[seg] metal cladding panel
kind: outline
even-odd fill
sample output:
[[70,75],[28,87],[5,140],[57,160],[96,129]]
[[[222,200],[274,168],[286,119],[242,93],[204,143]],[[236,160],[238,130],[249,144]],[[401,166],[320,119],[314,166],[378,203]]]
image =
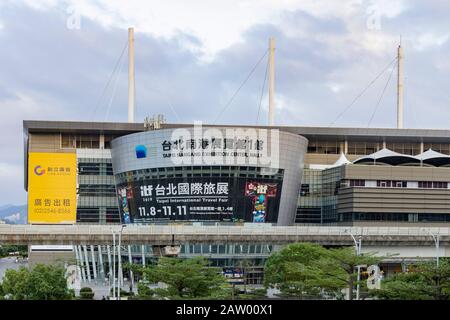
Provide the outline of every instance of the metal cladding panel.
[[[210,127],[201,128],[193,127],[186,128],[163,129],[132,134],[113,139],[111,150],[113,169],[115,175],[136,170],[190,166],[194,167],[203,166],[226,166],[235,167],[250,166],[259,168],[282,169],[284,173],[282,182],[277,224],[282,225],[290,225],[294,223],[307,145],[307,139],[298,135],[286,132],[256,128]],[[215,142],[221,141],[220,147],[213,149],[212,144],[213,138]],[[238,144],[247,141],[246,148],[237,149]],[[203,140],[210,140],[210,145],[202,148]],[[196,146],[187,144],[190,139],[195,140]],[[229,147],[232,139],[234,148],[226,148],[227,138]]]

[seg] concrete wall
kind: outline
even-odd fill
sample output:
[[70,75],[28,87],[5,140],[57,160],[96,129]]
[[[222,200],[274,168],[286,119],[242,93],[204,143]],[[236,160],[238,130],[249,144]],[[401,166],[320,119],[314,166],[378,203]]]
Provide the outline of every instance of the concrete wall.
[[64,265],[64,263],[70,264],[74,264],[76,261],[75,252],[73,251],[70,252],[66,251],[35,251],[29,250],[29,258],[28,263],[31,268],[38,264],[57,264],[62,263],[60,264]]
[[379,188],[357,187],[349,187],[343,188],[339,191],[338,200],[338,213],[353,212],[367,212],[408,213],[450,213],[450,189],[420,189],[398,188]]
[[38,133],[36,134],[30,134],[29,139],[29,152],[35,152],[64,153],[71,153],[75,152],[75,149],[61,149],[61,138],[59,133],[43,134],[45,133]]
[[446,167],[430,167],[408,166],[370,165],[348,165],[344,167],[343,175],[343,179],[355,179],[378,180],[391,180],[414,181],[446,181],[450,182],[450,168]]

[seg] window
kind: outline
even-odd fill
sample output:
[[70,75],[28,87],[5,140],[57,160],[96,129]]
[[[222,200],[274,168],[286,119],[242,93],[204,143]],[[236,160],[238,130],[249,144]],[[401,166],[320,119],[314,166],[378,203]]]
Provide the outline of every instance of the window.
[[119,210],[116,208],[106,208],[106,222],[109,223],[120,223],[120,221]]
[[365,180],[357,179],[351,179],[350,182],[350,187],[361,186],[365,186]]
[[76,139],[75,135],[69,134],[62,134],[61,137],[61,147],[64,148],[76,148]]
[[420,144],[418,143],[386,143],[386,148],[392,150],[392,151],[408,155],[416,155],[420,153]]
[[114,197],[115,195],[115,186],[113,185],[97,184],[80,184],[78,192],[80,196],[110,196]]
[[406,188],[407,186],[407,181],[401,181],[381,180],[377,180],[377,187],[381,187],[385,188],[386,187],[391,188],[389,187],[396,188]]
[[437,152],[439,152],[445,154],[450,155],[450,145],[445,143],[424,143],[424,151],[431,149]]
[[347,154],[356,155],[368,155],[374,153],[379,150],[382,143],[380,142],[359,142],[349,141],[348,144],[347,150]]
[[419,181],[418,183],[418,187],[421,188],[432,188],[447,189],[448,187],[448,183],[446,182],[437,182],[423,181]]
[[99,208],[86,208],[81,207],[77,208],[77,222],[83,222],[88,223],[99,222]]
[[104,138],[104,148],[107,149],[111,149],[111,141],[118,136],[110,135],[105,135]]
[[91,148],[98,149],[99,147],[99,134],[92,135],[86,134],[80,134],[76,135],[72,134],[67,134],[63,133],[62,135],[61,133],[61,147],[64,148]]
[[310,141],[308,144],[308,148],[307,152],[310,153],[335,154],[339,154],[340,152],[340,142],[338,141]]
[[100,175],[100,163],[86,163],[80,162],[78,165],[78,171],[79,175]]
[[112,163],[107,163],[105,164],[106,168],[106,175],[111,176],[113,175],[113,172]]
[[310,192],[309,189],[309,184],[301,184],[301,196],[308,196]]
[[385,188],[386,187],[390,187],[391,185],[391,181],[379,180],[377,180],[377,187],[381,187]]

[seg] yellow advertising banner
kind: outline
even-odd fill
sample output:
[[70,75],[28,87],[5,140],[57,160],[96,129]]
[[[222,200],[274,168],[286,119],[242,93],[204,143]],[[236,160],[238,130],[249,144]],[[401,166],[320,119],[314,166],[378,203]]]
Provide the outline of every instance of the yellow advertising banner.
[[28,166],[28,223],[33,224],[72,224],[76,222],[76,203],[77,199],[76,192],[77,162],[75,153],[45,153],[36,152],[29,153]]

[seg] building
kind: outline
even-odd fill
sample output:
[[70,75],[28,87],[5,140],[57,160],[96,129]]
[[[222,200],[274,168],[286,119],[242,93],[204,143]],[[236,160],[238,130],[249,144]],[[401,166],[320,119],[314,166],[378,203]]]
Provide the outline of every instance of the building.
[[[271,179],[291,178],[293,168],[287,168],[284,174],[282,166],[293,162],[297,156],[296,168],[303,168],[302,172],[295,172],[294,178],[283,185],[280,220],[270,222],[285,225],[294,223],[339,224],[418,225],[422,223],[445,224],[450,221],[450,171],[448,160],[450,153],[450,130],[297,127],[273,127],[280,130],[280,142],[298,140],[294,148],[279,149],[282,162],[280,173],[272,174]],[[120,223],[116,186],[125,183],[130,176],[130,172],[155,180],[200,177],[214,179],[233,176],[257,179],[262,177],[261,166],[248,164],[229,166],[168,165],[168,162],[155,162],[151,152],[158,152],[150,147],[149,158],[136,158],[136,146],[148,142],[163,149],[162,143],[170,137],[163,138],[161,134],[177,128],[191,128],[191,125],[162,124],[162,130],[146,131],[143,123],[104,123],[24,121],[25,153],[25,189],[29,192],[29,171],[35,169],[28,166],[31,153],[63,154],[76,154],[76,173],[76,219],[76,223]],[[115,137],[118,151],[116,158],[116,172],[113,172],[112,141]],[[255,127],[203,126],[223,130],[236,128],[247,129]],[[302,153],[302,136],[308,140],[306,154]],[[377,154],[380,150],[391,151],[399,154]],[[293,152],[290,159],[282,159],[289,150]],[[272,127],[259,126],[257,130],[266,130]],[[416,157],[421,154],[429,158],[422,160]],[[432,149],[434,154],[423,152]],[[251,221],[241,217],[236,220]],[[366,157],[374,154],[377,159]],[[296,208],[291,205],[295,198]]]
[[[24,121],[25,187],[29,196],[29,223],[60,223],[110,224],[129,223],[201,223],[205,224],[268,223],[280,225],[305,224],[334,225],[365,225],[448,226],[450,221],[450,130],[345,128],[240,126],[204,126],[200,129],[188,124],[162,124],[160,128],[151,130],[142,123],[113,123]],[[247,266],[246,283],[261,283],[264,261],[275,248],[272,244],[262,245],[208,245],[188,243],[181,246],[179,256],[190,257],[197,255],[208,256],[214,266],[224,267],[224,274],[239,266]],[[83,279],[108,275],[109,246],[76,246],[74,252],[83,267]],[[149,245],[124,247],[122,254],[130,262],[147,263],[162,253],[160,248]]]

